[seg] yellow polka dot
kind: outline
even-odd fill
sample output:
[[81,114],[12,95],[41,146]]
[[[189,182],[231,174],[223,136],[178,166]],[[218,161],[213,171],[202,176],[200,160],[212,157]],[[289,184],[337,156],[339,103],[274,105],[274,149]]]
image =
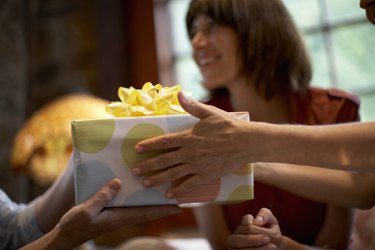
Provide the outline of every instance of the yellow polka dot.
[[236,175],[248,175],[252,173],[253,167],[252,169],[252,165],[253,164],[249,163],[236,170],[233,174]]
[[113,119],[99,119],[101,120],[89,121],[84,120],[80,121],[72,121],[72,133],[74,138],[73,140],[74,146],[78,148],[82,152],[94,154],[99,152],[105,148],[111,139],[115,128],[115,124]]
[[253,187],[249,185],[244,185],[246,186],[241,186],[237,188],[229,195],[228,200],[231,201],[248,200],[252,199],[253,197]]
[[123,159],[126,165],[131,169],[137,163],[145,160],[155,156],[161,153],[161,151],[157,151],[148,153],[139,154],[135,152],[134,148],[137,143],[145,139],[151,138],[157,136],[165,134],[162,128],[158,126],[153,124],[144,123],[142,124],[138,124],[131,128],[125,137],[123,141],[121,150]]

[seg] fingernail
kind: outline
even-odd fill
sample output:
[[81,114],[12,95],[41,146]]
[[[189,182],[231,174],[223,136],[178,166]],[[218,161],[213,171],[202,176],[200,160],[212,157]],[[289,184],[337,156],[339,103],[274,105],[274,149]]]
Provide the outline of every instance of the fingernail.
[[166,194],[166,196],[169,200],[170,199],[174,197],[173,193],[169,192]]
[[135,150],[138,154],[139,153],[143,152],[143,147],[139,145],[137,145],[135,146]]
[[264,219],[263,218],[262,216],[257,216],[255,219],[255,221],[260,222]]
[[152,186],[152,182],[149,180],[144,180],[143,183],[144,186],[147,187],[151,187]]
[[141,174],[141,169],[139,168],[133,168],[132,171],[133,174],[136,175],[136,176]]
[[121,181],[120,181],[117,179],[113,180],[115,181],[111,181],[110,185],[109,183],[109,188],[114,191],[116,191],[120,189],[121,185]]
[[180,98],[181,96],[181,100],[188,104],[189,103],[191,102],[192,94],[190,92],[180,91],[181,95]]

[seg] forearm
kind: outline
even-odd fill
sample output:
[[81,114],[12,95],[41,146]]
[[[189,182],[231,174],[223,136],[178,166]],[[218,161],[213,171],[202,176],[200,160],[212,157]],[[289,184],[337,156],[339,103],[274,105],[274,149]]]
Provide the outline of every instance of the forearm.
[[20,250],[46,250],[51,249],[60,250],[58,249],[67,250],[72,249],[80,244],[75,245],[71,240],[62,240],[57,236],[58,234],[58,229],[53,229],[53,230],[43,236],[37,240],[21,248]]
[[284,236],[283,237],[282,242],[279,247],[278,249],[281,250],[328,250],[327,248],[323,248],[314,246],[310,246],[301,244],[288,237]]
[[277,187],[302,197],[321,202],[348,207],[355,207],[363,209],[371,208],[375,202],[375,174],[370,174],[353,172],[336,170],[297,165],[276,163],[255,163],[254,168],[255,180]]
[[314,246],[310,246],[301,244],[296,242],[293,240],[289,238],[284,236],[283,239],[283,243],[279,248],[279,250],[333,250],[331,249],[323,248]]
[[315,245],[323,248],[334,249],[347,249],[350,239],[353,217],[353,210],[349,208],[346,208],[338,206],[329,205],[326,209],[325,219],[320,231],[315,240]]
[[315,126],[277,125],[262,123],[250,123],[247,127],[248,135],[246,139],[248,142],[245,149],[250,152],[249,157],[250,162],[278,162],[318,166],[337,169],[375,172],[375,156],[374,152],[375,144],[375,123],[361,123],[337,125]]
[[281,244],[280,244],[278,249],[281,250],[308,250],[310,249],[306,246],[295,241],[288,237],[284,236],[282,238]]
[[60,219],[74,204],[74,189],[73,166],[71,159],[63,172],[59,177],[54,183],[40,199],[36,207],[36,216],[37,222],[41,229],[45,232],[49,231],[57,224]]
[[193,211],[200,231],[203,235],[209,241],[211,245],[214,249],[227,249],[226,240],[230,234],[229,230],[226,224],[222,210],[220,206],[216,205],[205,205],[207,206],[198,207],[194,208]]

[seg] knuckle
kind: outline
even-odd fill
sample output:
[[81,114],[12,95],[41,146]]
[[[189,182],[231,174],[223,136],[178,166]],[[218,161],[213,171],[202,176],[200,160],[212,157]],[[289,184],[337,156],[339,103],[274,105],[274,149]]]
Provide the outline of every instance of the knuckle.
[[94,217],[90,211],[87,206],[82,206],[81,209],[79,209],[77,213],[77,217],[80,218],[81,221],[91,221],[93,218]]
[[173,158],[171,157],[167,154],[165,155],[160,156],[159,160],[160,166],[167,167],[169,167],[173,165]]
[[168,179],[169,178],[173,180],[175,180],[179,178],[180,176],[180,172],[176,167],[174,168],[170,168],[167,172]]
[[165,137],[161,137],[159,141],[159,146],[162,147],[162,148],[167,146],[168,145],[168,141],[169,141],[167,137],[168,136],[163,136]]
[[104,203],[108,202],[111,198],[111,194],[108,192],[102,191],[97,194],[97,199],[103,203]]

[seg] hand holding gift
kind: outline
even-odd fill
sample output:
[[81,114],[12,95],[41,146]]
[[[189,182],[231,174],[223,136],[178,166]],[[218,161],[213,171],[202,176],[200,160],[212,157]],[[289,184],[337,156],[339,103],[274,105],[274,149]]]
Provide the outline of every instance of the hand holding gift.
[[[159,184],[185,179],[167,191],[170,197],[184,193],[194,187],[229,174],[236,171],[247,164],[246,157],[242,157],[243,148],[237,148],[236,146],[241,147],[241,141],[247,138],[241,134],[244,121],[217,108],[193,101],[182,93],[179,93],[178,97],[183,108],[192,115],[200,119],[206,118],[204,122],[199,122],[193,127],[187,130],[173,134],[169,134],[143,141],[136,145],[136,152],[143,153],[155,151],[176,149],[139,163],[134,166],[133,173],[136,175],[148,175],[144,181],[145,186],[161,185]],[[204,140],[204,148],[200,147]],[[154,173],[158,173],[150,175],[150,172]],[[217,131],[220,131],[219,137]],[[236,131],[235,135],[232,131]],[[216,155],[220,155],[219,159]]]
[[[159,150],[142,154],[135,152],[135,145],[143,140],[172,133],[183,131],[192,128],[199,120],[185,112],[179,104],[178,98],[179,86],[175,86],[170,88],[159,85],[154,86],[150,83],[146,83],[140,91],[133,88],[119,88],[119,95],[121,102],[110,103],[106,108],[108,112],[117,117],[110,119],[72,121],[72,130],[74,147],[76,194],[77,203],[81,203],[88,199],[102,185],[110,179],[118,178],[122,181],[123,186],[116,197],[108,206],[128,206],[174,204],[180,204],[204,202],[228,202],[248,200],[252,198],[253,178],[251,165],[243,164],[239,171],[222,177],[214,176],[202,185],[196,185],[188,191],[174,197],[166,197],[167,190],[183,181],[183,179],[176,179],[171,182],[153,186],[148,188],[143,185],[143,177],[133,175],[135,165],[163,152]],[[238,113],[241,119],[248,119],[248,114]],[[149,176],[158,172],[150,172]],[[223,163],[217,162],[218,166]]]

